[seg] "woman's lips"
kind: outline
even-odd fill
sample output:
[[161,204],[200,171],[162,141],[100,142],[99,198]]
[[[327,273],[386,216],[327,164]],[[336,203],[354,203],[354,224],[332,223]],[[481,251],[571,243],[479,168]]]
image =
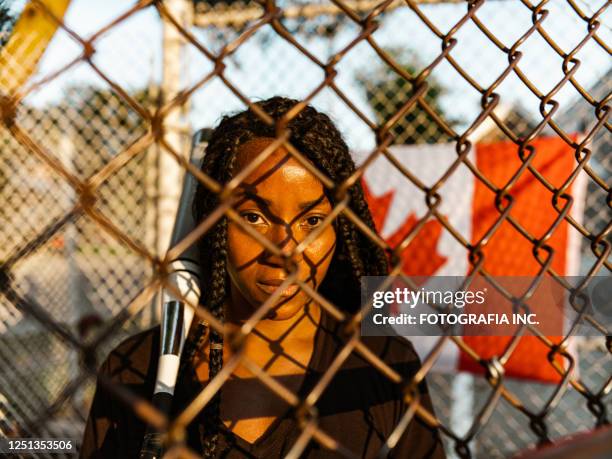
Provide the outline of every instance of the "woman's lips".
[[[266,280],[264,281],[256,281],[256,285],[257,285],[259,289],[268,294],[272,294],[276,292],[281,284],[283,283],[283,280]],[[281,294],[281,296],[286,297],[293,296],[297,292],[298,288],[297,284],[292,284],[285,288]]]

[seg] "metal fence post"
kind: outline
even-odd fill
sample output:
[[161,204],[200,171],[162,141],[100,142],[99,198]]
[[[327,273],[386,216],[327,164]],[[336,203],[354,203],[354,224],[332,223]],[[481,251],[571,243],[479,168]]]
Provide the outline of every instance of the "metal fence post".
[[[157,235],[156,251],[160,256],[167,251],[169,244],[181,193],[184,170],[170,154],[162,149],[160,153],[158,169],[160,172],[158,178],[159,189],[157,204],[158,208]],[[169,21],[163,19],[163,57],[162,92],[163,104],[167,102],[177,95],[183,85],[182,79],[186,74],[186,61],[187,48],[186,41],[180,33]],[[188,159],[189,151],[189,127],[187,123],[187,116],[190,104],[186,103],[166,115],[164,124],[165,128],[165,139],[169,146]],[[191,2],[186,0],[170,0],[165,3],[166,10],[187,30],[193,24],[193,6]],[[160,316],[160,303],[154,300],[151,323],[157,322]]]

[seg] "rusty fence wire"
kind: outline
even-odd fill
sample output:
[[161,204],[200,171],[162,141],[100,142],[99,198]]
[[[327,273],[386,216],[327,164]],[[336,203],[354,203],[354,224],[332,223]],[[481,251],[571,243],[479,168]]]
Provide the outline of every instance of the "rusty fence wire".
[[[0,432],[6,435],[18,429],[25,434],[81,437],[100,360],[123,338],[156,323],[151,301],[164,282],[165,263],[212,226],[218,214],[201,222],[195,232],[165,255],[158,246],[160,162],[169,158],[211,190],[229,199],[238,185],[222,186],[187,161],[185,150],[194,129],[214,126],[221,113],[253,106],[257,100],[283,92],[330,113],[360,157],[358,171],[342,184],[323,179],[324,185],[340,194],[362,177],[369,165],[396,144],[453,143],[457,152],[456,163],[432,186],[425,186],[407,170],[401,173],[421,190],[429,211],[420,221],[436,218],[466,252],[471,271],[487,275],[482,254],[488,239],[472,244],[437,213],[437,192],[461,164],[494,193],[498,217],[492,232],[503,222],[509,223],[532,245],[540,276],[564,282],[551,266],[552,253],[546,243],[557,225],[541,236],[530,234],[508,212],[513,184],[522,174],[532,174],[547,188],[560,221],[566,221],[581,238],[581,285],[564,287],[576,295],[596,276],[610,275],[612,210],[610,183],[610,51],[609,2],[567,0],[563,2],[495,1],[439,2],[404,1],[222,2],[149,1],[141,0],[97,29],[78,33],[72,23],[53,16],[42,1],[33,3],[59,25],[59,32],[70,42],[62,65],[38,74],[19,91],[1,94],[0,175],[2,226],[0,235]],[[441,337],[438,344],[449,342],[484,369],[486,376],[448,375],[429,371],[442,348],[438,346],[422,360],[436,412],[429,413],[409,389],[404,396],[411,415],[441,429],[448,455],[463,457],[507,457],[525,448],[609,423],[612,380],[612,346],[609,330],[581,316],[600,336],[554,342],[530,325],[528,330],[550,349],[548,361],[561,376],[558,385],[513,380],[504,375],[504,365],[512,353],[517,335],[498,358],[484,360],[459,337]],[[132,38],[131,23],[146,15],[164,23],[184,53],[178,78],[165,68],[162,78],[176,78],[176,85],[163,90],[156,81],[156,67],[134,57],[153,44],[137,39],[123,49],[104,44],[115,34]],[[477,141],[512,141],[523,164],[509,185],[500,189],[478,171],[467,157]],[[575,153],[575,168],[561,187],[553,186],[531,166],[530,143],[541,135],[558,136]],[[359,338],[359,314],[351,318],[301,284],[354,334],[347,345],[396,383],[402,379],[393,369],[365,352]],[[398,259],[413,233],[392,247],[362,224],[343,202],[335,208],[391,255],[394,274],[402,271]],[[569,213],[567,188],[580,176],[587,180],[584,220],[578,223]],[[333,443],[305,408],[302,412],[303,437],[293,452],[297,457],[308,439],[333,448]],[[41,105],[31,101],[82,71],[94,76],[96,85],[69,85],[59,100]],[[305,403],[260,369],[251,368],[261,382],[293,406]],[[142,400],[132,400],[145,420],[161,426],[167,422]],[[178,432],[214,393],[211,389],[171,428]],[[224,326],[201,307],[196,314],[221,333]],[[135,88],[131,75],[150,72],[149,83]],[[1,78],[8,78],[21,62],[4,62]],[[225,199],[225,216],[245,226]],[[254,235],[272,254],[281,252],[260,236]],[[109,66],[100,55],[119,60],[123,65]],[[217,374],[215,386],[222,386],[229,373]],[[186,19],[175,14],[182,9],[194,7]],[[240,362],[239,354],[225,365],[229,370]],[[292,155],[302,159],[300,152],[283,140]],[[278,126],[278,138],[285,136],[284,119]],[[173,452],[194,457],[179,445]],[[292,118],[303,108],[302,103],[289,113]],[[272,122],[267,114],[257,111],[264,121]],[[130,396],[115,386],[117,396]],[[572,365],[558,366],[558,357]],[[268,300],[260,310],[274,306]],[[157,57],[167,50],[152,50]]]

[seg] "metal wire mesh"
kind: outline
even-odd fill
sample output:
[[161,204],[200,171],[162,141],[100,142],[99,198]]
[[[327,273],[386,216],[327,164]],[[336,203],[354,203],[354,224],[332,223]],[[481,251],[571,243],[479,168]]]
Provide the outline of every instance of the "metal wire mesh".
[[[181,250],[175,247],[167,254],[158,253],[154,233],[157,165],[161,157],[170,157],[226,202],[239,184],[224,187],[189,164],[172,135],[190,136],[175,125],[177,109],[205,110],[210,124],[224,109],[249,106],[278,87],[279,78],[268,78],[269,88],[256,84],[272,74],[288,82],[283,90],[328,107],[345,131],[359,126],[348,140],[352,148],[366,151],[356,173],[342,183],[323,183],[340,194],[362,176],[375,157],[390,156],[389,147],[395,143],[454,142],[458,160],[433,186],[424,186],[408,171],[401,172],[427,197],[428,212],[419,222],[434,218],[464,247],[473,272],[485,273],[483,253],[488,238],[472,245],[437,212],[438,192],[459,165],[466,165],[494,194],[499,215],[492,232],[503,222],[509,222],[532,245],[540,276],[563,280],[551,266],[553,252],[546,244],[557,225],[542,235],[532,235],[508,213],[512,184],[499,189],[468,160],[474,133],[487,124],[487,137],[511,140],[523,165],[516,175],[533,174],[549,191],[560,221],[566,221],[582,236],[584,282],[567,290],[578,294],[596,275],[610,274],[611,226],[610,175],[609,70],[581,55],[590,46],[609,56],[609,29],[605,24],[608,1],[595,5],[569,0],[562,7],[553,2],[513,4],[506,12],[522,14],[521,27],[507,28],[490,19],[506,2],[469,1],[451,10],[438,10],[415,1],[347,2],[337,0],[310,4],[314,11],[288,1],[209,6],[197,1],[196,29],[174,15],[171,3],[142,0],[92,34],[77,33],[59,17],[54,19],[75,44],[74,59],[49,74],[41,75],[21,91],[2,95],[0,174],[4,228],[0,233],[1,337],[0,358],[6,371],[0,371],[0,402],[3,433],[17,427],[28,434],[80,435],[99,358],[117,341],[150,323],[147,306],[164,280],[165,263]],[[553,365],[561,377],[558,385],[542,387],[509,380],[503,372],[518,335],[498,358],[484,360],[459,337],[443,337],[484,368],[486,377],[467,377],[475,396],[459,430],[447,405],[456,395],[448,393],[449,376],[428,373],[436,415],[422,408],[415,393],[404,394],[412,414],[442,431],[448,451],[460,456],[505,457],[522,448],[570,433],[608,423],[612,381],[609,331],[569,349],[569,335],[555,343],[529,325],[530,331],[551,350],[545,365]],[[136,92],[97,61],[107,39],[132,17],[155,12],[189,51],[193,82],[182,82],[176,93]],[[551,185],[530,163],[530,143],[543,132],[558,136],[575,152],[576,166],[561,188]],[[95,92],[77,88],[55,108],[33,108],[26,100],[81,65],[94,72],[108,89]],[[401,50],[380,42],[379,28],[403,26],[408,14],[426,37],[422,53],[407,66]],[[350,317],[319,297],[325,309],[343,321],[354,334],[348,345],[396,383],[402,377],[383,362],[364,351],[358,332],[359,315]],[[569,213],[567,189],[578,175],[589,177],[584,223],[576,222]],[[371,231],[342,203],[337,209],[391,255],[395,275],[403,269],[398,259],[412,233],[393,247]],[[541,59],[532,40],[544,43],[559,76],[552,84],[531,71]],[[328,447],[334,444],[306,409],[297,414],[305,427],[302,437]],[[494,50],[499,61],[483,63],[460,48],[476,34]],[[217,375],[201,400],[170,426],[178,433],[229,376],[224,372]],[[465,96],[452,112],[444,108],[437,97],[449,73]],[[304,404],[295,394],[283,390],[262,370],[243,360],[264,384],[294,407]],[[344,80],[361,62],[377,61],[380,67],[359,72],[361,95]],[[591,90],[580,84],[578,68],[595,67],[602,81]],[[568,37],[552,32],[563,14],[583,28]],[[224,326],[201,307],[196,314],[221,333]],[[557,365],[557,357],[573,363],[579,354],[580,374]],[[510,117],[503,107],[506,99],[522,101],[528,109],[512,108]],[[150,409],[142,419],[160,425],[167,421]],[[423,378],[439,355],[434,351],[423,360]],[[302,39],[323,34],[328,38],[328,48]],[[575,105],[558,103],[570,90],[579,96]],[[252,48],[268,41],[273,52],[255,55]],[[469,96],[478,102],[477,112],[461,111]],[[249,231],[231,206],[224,215]],[[280,249],[254,233],[261,245],[281,256]],[[198,228],[209,228],[219,216],[204,220]],[[294,157],[302,156],[290,143],[282,141]],[[178,443],[172,453],[193,454]],[[230,369],[242,359],[239,353],[225,366]],[[385,72],[377,86],[371,83],[376,72]],[[479,77],[483,64],[495,69]],[[298,443],[293,453],[297,456],[306,443]],[[44,2],[34,3],[52,17]],[[8,62],[8,74],[21,63]],[[577,140],[570,134],[579,130],[585,133]],[[244,70],[256,65],[259,75]],[[287,134],[280,124],[278,139]],[[194,242],[193,234],[179,245]],[[260,310],[274,306],[269,300]]]

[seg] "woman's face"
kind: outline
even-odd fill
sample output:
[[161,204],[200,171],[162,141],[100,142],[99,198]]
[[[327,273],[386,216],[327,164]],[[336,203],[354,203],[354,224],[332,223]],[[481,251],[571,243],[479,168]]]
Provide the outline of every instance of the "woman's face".
[[[241,198],[235,208],[245,223],[287,253],[291,251],[310,234],[321,226],[322,222],[333,210],[325,195],[322,183],[296,160],[292,158],[284,148],[279,148],[251,173],[243,183]],[[230,220],[228,224],[228,269],[231,281],[231,307],[236,309],[229,314],[244,318],[268,298],[289,275],[284,268],[283,259],[267,251],[261,244]],[[316,289],[324,279],[335,249],[336,235],[332,225],[328,225],[305,249],[301,254],[295,254],[293,260],[297,269],[298,278]],[[293,317],[310,301],[310,297],[294,284],[283,290],[280,300],[267,318],[275,320],[284,320]],[[240,147],[237,159],[237,171],[241,170],[262,152],[274,139],[256,138]]]

